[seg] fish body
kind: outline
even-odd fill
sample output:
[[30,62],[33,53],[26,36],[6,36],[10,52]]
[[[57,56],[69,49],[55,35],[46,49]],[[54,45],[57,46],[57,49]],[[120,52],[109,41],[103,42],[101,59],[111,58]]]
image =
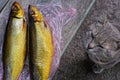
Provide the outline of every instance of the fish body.
[[25,17],[24,12],[22,8],[18,2],[14,2],[12,6],[11,11],[9,18],[8,24],[6,30],[4,42],[3,49],[3,63],[4,73],[3,80],[18,80],[19,77],[22,71],[24,64],[25,57],[26,51],[26,35],[27,29]]
[[29,6],[29,12],[28,10],[29,14],[29,38],[30,36],[29,40],[30,50],[29,49],[30,55],[31,69],[29,69],[33,71],[31,71],[33,78],[32,76],[32,80],[48,80],[48,79],[50,72],[52,60],[54,49],[53,43],[52,40],[52,36],[51,31],[47,23],[46,23],[44,18],[41,12],[39,12],[39,11],[36,7],[32,6]]

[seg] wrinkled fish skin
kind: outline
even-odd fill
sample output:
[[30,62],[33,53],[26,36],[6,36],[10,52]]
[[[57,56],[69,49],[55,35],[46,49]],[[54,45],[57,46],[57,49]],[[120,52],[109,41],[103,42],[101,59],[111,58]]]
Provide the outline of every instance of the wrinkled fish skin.
[[49,27],[47,23],[45,21],[42,14],[39,11],[36,7],[30,5],[28,11],[29,15],[28,13],[29,17],[29,44],[30,60],[31,68],[30,66],[31,70],[30,68],[33,78],[32,76],[32,80],[48,80],[48,79],[50,72],[51,65],[53,54],[54,49],[53,45],[51,32]]
[[18,2],[14,2],[11,8],[11,11],[8,23],[6,30],[4,42],[3,49],[3,61],[4,73],[3,80],[18,80],[19,77],[22,71],[24,64],[25,57],[26,51],[26,32],[27,28],[26,23],[24,12],[22,8]]

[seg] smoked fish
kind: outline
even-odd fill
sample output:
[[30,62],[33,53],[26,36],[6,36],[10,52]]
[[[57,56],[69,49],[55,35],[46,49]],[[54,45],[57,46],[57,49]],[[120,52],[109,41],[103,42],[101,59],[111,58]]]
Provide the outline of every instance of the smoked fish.
[[26,40],[27,28],[25,16],[24,11],[21,6],[18,2],[14,2],[11,8],[11,13],[10,11],[9,19],[6,29],[4,41],[3,48],[3,67],[4,71],[3,80],[18,80],[19,77],[23,69],[25,59],[26,51]]
[[32,80],[48,80],[48,79],[50,72],[52,60],[53,55],[54,51],[54,49],[52,35],[49,25],[47,24],[41,12],[34,6],[30,5],[28,10],[29,24],[29,45],[30,61],[30,67],[31,73],[33,77],[32,76]]

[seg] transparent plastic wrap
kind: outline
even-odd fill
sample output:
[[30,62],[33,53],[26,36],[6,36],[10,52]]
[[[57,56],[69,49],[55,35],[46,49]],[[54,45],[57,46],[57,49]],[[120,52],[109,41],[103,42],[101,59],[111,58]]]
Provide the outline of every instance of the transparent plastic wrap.
[[[84,20],[88,13],[95,1],[96,0],[1,0],[0,3],[1,5],[2,3],[0,10],[0,19],[1,17],[0,24],[0,80],[2,80],[3,76],[3,71],[2,54],[2,48],[4,40],[4,35],[7,23],[8,23],[8,19],[11,8],[11,6],[14,1],[18,1],[20,3],[24,10],[26,14],[26,18],[29,19],[27,18],[28,14],[27,12],[28,10],[28,5],[32,5],[37,7],[43,14],[47,22],[50,26],[52,32],[54,45],[54,54],[52,62],[51,69],[50,73],[49,80],[51,80],[54,75],[56,71],[58,66],[59,66],[60,58],[64,52],[67,46],[71,40],[72,38],[75,34],[77,30],[80,26]],[[30,80],[29,63],[28,54],[29,54],[28,52],[26,58],[24,68],[19,78],[19,80]]]

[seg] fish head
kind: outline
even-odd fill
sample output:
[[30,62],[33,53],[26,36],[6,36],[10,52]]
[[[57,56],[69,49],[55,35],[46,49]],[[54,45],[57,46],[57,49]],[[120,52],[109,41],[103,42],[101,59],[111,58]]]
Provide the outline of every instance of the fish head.
[[12,17],[20,18],[24,16],[24,11],[19,3],[15,1],[12,6],[11,11]]
[[31,17],[34,22],[43,22],[44,20],[42,13],[34,6],[30,5],[29,6],[28,13],[30,18]]

